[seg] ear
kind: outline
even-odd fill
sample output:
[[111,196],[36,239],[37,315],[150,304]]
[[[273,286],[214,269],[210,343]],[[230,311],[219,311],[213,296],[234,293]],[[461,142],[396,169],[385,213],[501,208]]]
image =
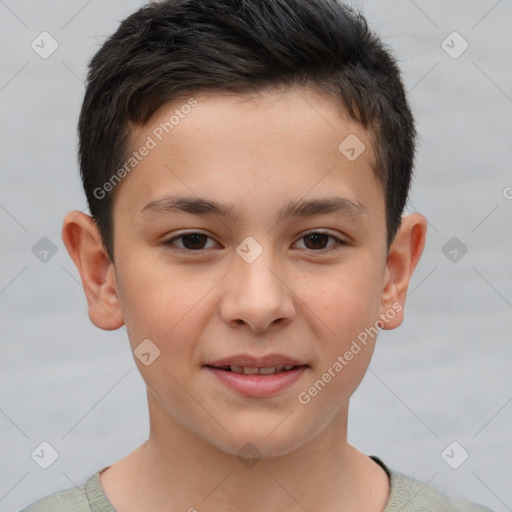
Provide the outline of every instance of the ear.
[[124,322],[117,290],[117,284],[114,265],[110,259],[103,245],[100,233],[92,217],[80,211],[74,210],[66,215],[63,223],[62,238],[68,252],[78,269],[88,304],[88,312],[90,320],[98,327],[105,330],[115,330],[122,326]]
[[[407,292],[412,274],[422,254],[426,239],[427,221],[420,213],[412,213],[402,219],[401,224],[389,249],[386,265],[381,302],[381,316],[385,314],[386,320],[382,329],[394,329],[402,323]],[[391,318],[391,310],[394,316]]]

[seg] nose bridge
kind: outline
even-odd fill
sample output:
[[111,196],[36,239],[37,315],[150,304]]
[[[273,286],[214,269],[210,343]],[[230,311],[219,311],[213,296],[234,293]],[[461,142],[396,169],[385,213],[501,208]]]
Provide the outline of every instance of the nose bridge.
[[279,282],[271,269],[276,268],[276,263],[275,252],[272,248],[269,240],[259,243],[254,237],[246,237],[239,245],[236,249],[237,257],[235,260],[235,272],[240,282],[242,288],[246,287],[246,295],[251,295],[253,299],[257,299],[261,296],[267,299],[265,302],[270,303],[281,292]]
[[293,303],[290,292],[279,277],[279,264],[275,253],[269,244],[259,243],[254,237],[247,237],[237,246],[234,261],[234,267],[225,288],[223,300],[222,312],[225,321],[238,324],[242,321],[248,324],[255,330],[263,330],[278,319],[282,322],[293,317],[294,313]]

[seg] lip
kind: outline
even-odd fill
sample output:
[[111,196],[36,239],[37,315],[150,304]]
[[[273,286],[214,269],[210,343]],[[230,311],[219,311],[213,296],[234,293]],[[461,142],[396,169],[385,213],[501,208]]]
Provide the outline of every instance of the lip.
[[291,370],[276,374],[271,375],[249,374],[240,374],[215,368],[211,366],[204,366],[210,372],[223,384],[232,390],[244,396],[257,397],[261,398],[276,395],[295,384],[301,377],[309,367],[306,365],[301,365]]
[[207,362],[204,366],[213,366],[217,367],[226,366],[237,366],[265,368],[282,365],[307,366],[306,362],[285,355],[277,354],[270,354],[262,357],[258,357],[247,354],[238,354],[221,359]]

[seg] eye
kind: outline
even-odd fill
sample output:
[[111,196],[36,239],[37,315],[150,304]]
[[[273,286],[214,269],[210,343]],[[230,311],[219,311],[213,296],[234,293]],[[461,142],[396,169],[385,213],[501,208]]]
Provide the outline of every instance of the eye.
[[[335,250],[344,245],[348,245],[347,243],[340,239],[330,234],[319,231],[315,231],[306,234],[302,236],[299,240],[305,240],[306,249],[310,249],[316,251],[323,251]],[[327,246],[325,245],[329,239],[334,239],[337,243]]]
[[204,245],[207,239],[213,240],[205,234],[198,232],[191,232],[189,233],[183,233],[179,235],[173,237],[165,242],[163,243],[166,245],[175,245],[174,241],[182,239],[182,246],[177,246],[175,247],[177,251],[197,252],[209,248]]
[[[212,248],[213,246],[207,246],[207,239],[215,243],[208,235],[200,232],[190,232],[177,235],[164,242],[164,245],[174,246],[173,249],[183,252],[199,252],[206,249]],[[317,252],[335,250],[341,246],[348,245],[346,242],[330,234],[319,231],[314,231],[304,235],[298,240],[306,240],[305,248]],[[334,240],[335,244],[326,245],[330,239]],[[177,240],[181,240],[181,245],[176,244]]]

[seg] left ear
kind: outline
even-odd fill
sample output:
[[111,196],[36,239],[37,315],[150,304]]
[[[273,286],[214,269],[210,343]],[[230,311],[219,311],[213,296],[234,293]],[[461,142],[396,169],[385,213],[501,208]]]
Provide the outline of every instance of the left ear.
[[[381,297],[381,315],[385,315],[386,320],[382,329],[393,329],[399,326],[403,321],[404,309],[408,287],[413,272],[423,252],[426,239],[427,223],[425,217],[418,213],[412,213],[402,218],[401,224],[389,249],[386,265],[383,290]],[[388,313],[394,311],[393,317]]]

